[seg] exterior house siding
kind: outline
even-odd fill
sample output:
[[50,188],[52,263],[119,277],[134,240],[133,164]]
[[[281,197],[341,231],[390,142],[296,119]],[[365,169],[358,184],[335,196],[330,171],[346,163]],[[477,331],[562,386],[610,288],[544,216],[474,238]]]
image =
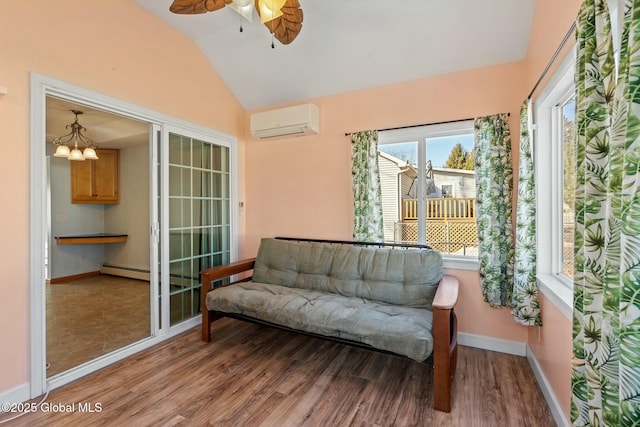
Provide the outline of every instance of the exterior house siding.
[[400,215],[400,210],[398,193],[399,189],[398,177],[400,170],[397,163],[385,155],[378,155],[379,164],[380,180],[382,195],[383,219],[384,235],[385,241],[394,241],[394,226]]

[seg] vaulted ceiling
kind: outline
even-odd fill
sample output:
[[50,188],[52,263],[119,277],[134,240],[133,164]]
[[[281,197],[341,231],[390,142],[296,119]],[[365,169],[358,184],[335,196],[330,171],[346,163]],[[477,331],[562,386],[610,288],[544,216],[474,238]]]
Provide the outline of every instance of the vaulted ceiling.
[[[272,37],[256,15],[251,23],[241,20],[241,16],[229,7],[198,15],[178,15],[168,11],[173,0],[134,0],[139,4],[193,40],[200,48],[245,109],[255,109],[317,97],[521,60],[526,57],[536,0],[404,0],[400,1],[376,0],[355,0],[337,1],[299,0],[304,16],[301,33],[290,45],[283,45],[275,40],[275,48],[271,48]],[[238,31],[242,21],[243,31]]]
[[[521,60],[526,57],[536,0],[404,0],[395,2],[378,0],[354,0],[339,1],[298,0],[305,15],[301,32],[291,44],[283,45],[275,40],[275,48],[271,48],[272,37],[256,15],[252,23],[243,21],[243,32],[238,32],[242,17],[228,7],[200,15],[177,15],[168,11],[173,0],[134,0],[193,40],[200,48],[246,110],[295,102],[311,98]],[[64,127],[73,121],[72,109],[79,109],[85,112],[79,119],[90,131],[90,135],[104,146],[119,147],[126,143],[147,143],[149,125],[113,114],[49,97],[47,103],[47,141],[68,131]]]

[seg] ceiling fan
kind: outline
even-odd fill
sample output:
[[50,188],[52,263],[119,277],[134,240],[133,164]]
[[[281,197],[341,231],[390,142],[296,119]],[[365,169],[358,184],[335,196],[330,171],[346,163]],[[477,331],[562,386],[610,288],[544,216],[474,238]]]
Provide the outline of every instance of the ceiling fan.
[[174,0],[170,7],[170,11],[177,14],[201,14],[218,10],[228,5],[240,13],[250,21],[254,6],[261,20],[277,40],[286,45],[292,42],[298,35],[302,27],[303,13],[298,0]]

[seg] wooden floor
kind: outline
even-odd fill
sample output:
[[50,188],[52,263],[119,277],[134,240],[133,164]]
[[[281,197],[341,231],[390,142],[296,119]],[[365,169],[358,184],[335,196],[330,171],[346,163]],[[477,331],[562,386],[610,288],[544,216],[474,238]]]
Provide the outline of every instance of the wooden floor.
[[[201,343],[199,330],[193,330],[52,392],[40,409],[3,425],[31,426],[38,425],[67,426],[119,425],[152,426],[194,425],[237,426],[517,426],[555,426],[526,358],[461,346],[454,388],[453,409],[450,415],[433,411],[432,368],[428,365],[401,358],[230,319],[224,319],[212,324],[213,342]],[[100,412],[86,412],[89,407],[96,411],[100,405]],[[53,412],[56,406],[67,412]],[[1,421],[10,414],[0,414]]]

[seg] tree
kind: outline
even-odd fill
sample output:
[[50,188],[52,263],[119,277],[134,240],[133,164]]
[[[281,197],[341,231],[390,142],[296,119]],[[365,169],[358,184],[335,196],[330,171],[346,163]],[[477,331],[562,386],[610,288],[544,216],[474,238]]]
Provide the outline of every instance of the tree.
[[475,157],[475,152],[476,151],[472,150],[468,152],[467,152],[463,166],[461,169],[466,170],[474,170],[475,168],[475,163],[474,165]]
[[465,150],[461,143],[457,143],[452,149],[447,159],[444,164],[444,167],[447,168],[469,170],[474,170],[474,155],[473,151],[469,152]]

